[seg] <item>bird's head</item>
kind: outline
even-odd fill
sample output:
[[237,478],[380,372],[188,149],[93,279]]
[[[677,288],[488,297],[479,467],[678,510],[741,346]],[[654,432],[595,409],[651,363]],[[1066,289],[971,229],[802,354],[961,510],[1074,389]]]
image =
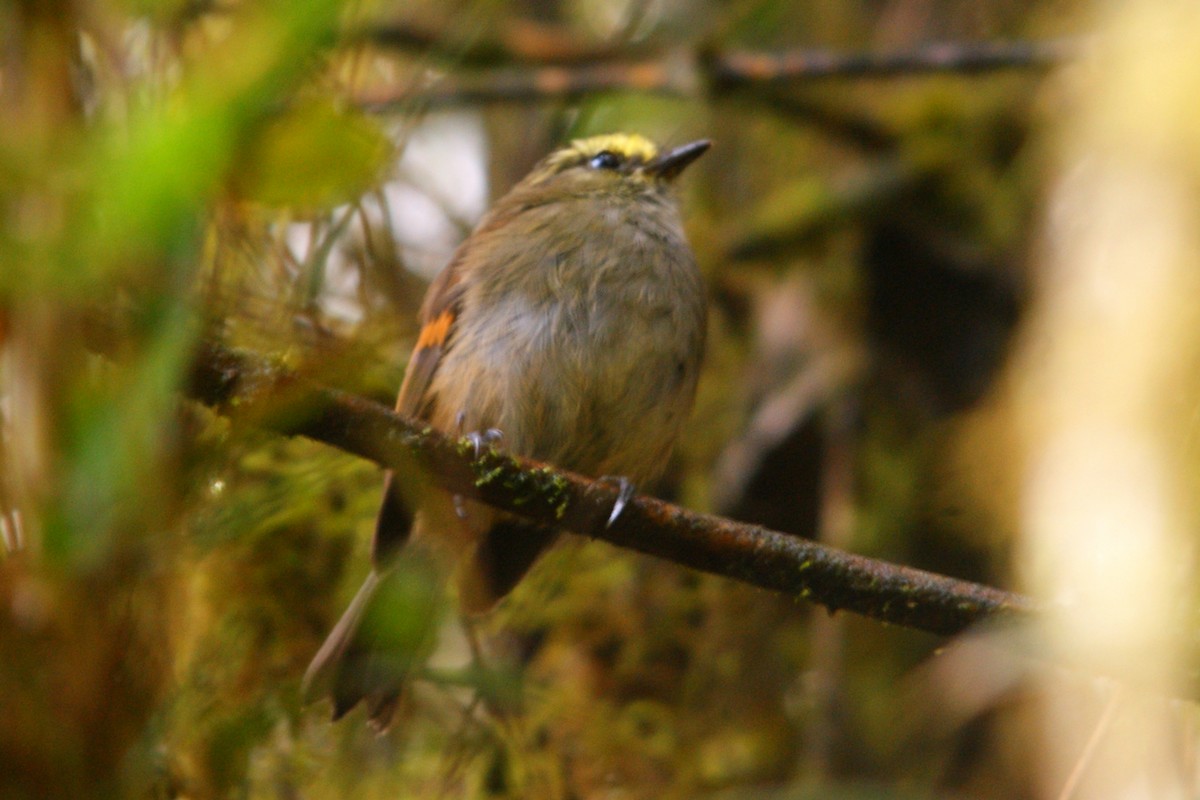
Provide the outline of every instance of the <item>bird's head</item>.
[[633,194],[665,188],[691,163],[709,149],[711,141],[700,140],[664,151],[645,137],[635,134],[615,133],[576,140],[544,158],[523,182],[528,187],[570,194]]

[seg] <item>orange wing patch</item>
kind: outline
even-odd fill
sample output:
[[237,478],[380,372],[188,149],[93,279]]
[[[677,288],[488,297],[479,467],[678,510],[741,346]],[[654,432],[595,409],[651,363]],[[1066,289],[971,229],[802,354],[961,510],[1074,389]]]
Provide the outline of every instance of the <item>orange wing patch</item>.
[[397,398],[397,412],[420,418],[428,413],[427,405],[430,399],[427,395],[431,382],[450,339],[457,314],[454,308],[448,308],[422,327]]
[[422,327],[416,345],[416,350],[433,347],[439,347],[445,344],[455,318],[453,310],[447,310]]

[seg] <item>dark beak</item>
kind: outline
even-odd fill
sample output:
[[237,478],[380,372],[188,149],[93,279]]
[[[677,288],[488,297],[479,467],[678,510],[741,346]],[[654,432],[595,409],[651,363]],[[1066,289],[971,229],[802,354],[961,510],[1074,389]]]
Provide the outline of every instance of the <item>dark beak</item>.
[[708,150],[712,144],[710,140],[699,140],[675,148],[659,155],[644,167],[645,172],[657,177],[669,180],[674,178],[680,174],[686,166],[693,162]]

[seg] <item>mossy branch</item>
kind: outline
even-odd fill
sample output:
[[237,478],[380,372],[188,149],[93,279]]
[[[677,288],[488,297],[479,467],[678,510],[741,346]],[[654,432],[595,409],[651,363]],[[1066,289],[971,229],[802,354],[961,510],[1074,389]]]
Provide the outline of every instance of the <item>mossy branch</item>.
[[398,415],[376,402],[308,382],[286,367],[209,343],[200,350],[190,379],[189,394],[200,401],[286,435],[301,435],[339,448],[411,476],[426,475],[450,491],[544,523],[693,568],[823,605],[832,611],[844,609],[887,623],[941,635],[953,635],[982,620],[1025,620],[1035,611],[1034,601],[1014,593],[856,555],[783,533],[695,512],[645,496],[634,497],[611,527],[605,524],[617,496],[617,487],[491,449],[475,459],[473,446]]

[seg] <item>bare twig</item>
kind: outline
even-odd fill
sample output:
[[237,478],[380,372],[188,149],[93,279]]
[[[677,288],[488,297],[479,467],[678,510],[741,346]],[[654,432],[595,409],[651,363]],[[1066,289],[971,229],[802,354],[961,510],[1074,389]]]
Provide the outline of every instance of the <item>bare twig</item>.
[[469,441],[451,439],[420,423],[400,417],[382,405],[336,390],[310,384],[283,366],[210,344],[197,357],[188,391],[203,403],[252,414],[255,423],[287,435],[304,435],[410,475],[426,473],[446,489],[538,521],[687,566],[818,603],[832,610],[846,609],[883,622],[942,635],[956,634],[980,620],[1027,620],[1036,607],[1031,599],[1001,590],[859,556],[796,537],[687,510],[646,496],[635,497],[611,527],[604,524],[617,497],[616,487],[492,450],[475,459]]
[[892,78],[936,73],[970,74],[1019,69],[1045,69],[1076,57],[1082,48],[1077,40],[1064,39],[1039,42],[986,43],[942,43],[894,53],[842,53],[803,49],[775,53],[744,51],[711,51],[695,53],[680,48],[654,57],[634,58],[639,51],[623,52],[619,58],[608,50],[592,52],[593,58],[564,58],[547,67],[548,57],[527,57],[529,62],[447,76],[418,89],[385,87],[368,91],[356,98],[363,107],[379,111],[412,103],[433,107],[509,103],[534,103],[569,100],[600,92],[631,91],[695,99],[708,93],[787,88],[827,79]]

